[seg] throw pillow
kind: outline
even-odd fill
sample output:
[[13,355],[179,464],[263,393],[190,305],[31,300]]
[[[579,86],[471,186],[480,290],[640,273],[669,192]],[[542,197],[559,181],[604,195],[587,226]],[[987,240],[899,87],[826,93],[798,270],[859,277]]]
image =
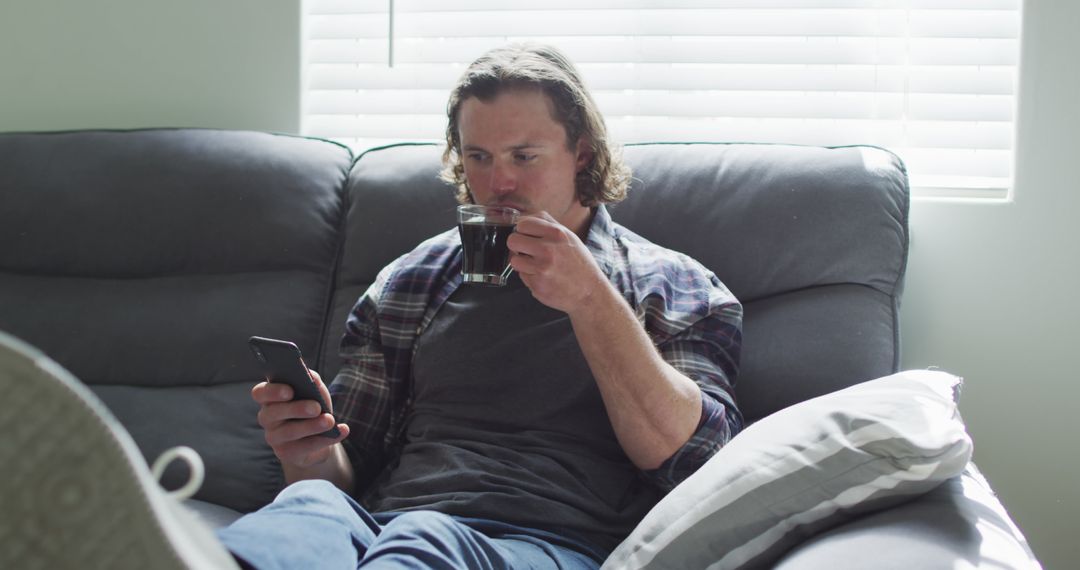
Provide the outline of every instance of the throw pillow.
[[806,538],[860,514],[907,500],[962,472],[972,454],[972,443],[957,411],[955,397],[962,379],[939,371],[910,371],[863,383],[788,407],[755,423],[733,439],[693,475],[662,499],[605,562],[603,569],[714,569],[763,567]]

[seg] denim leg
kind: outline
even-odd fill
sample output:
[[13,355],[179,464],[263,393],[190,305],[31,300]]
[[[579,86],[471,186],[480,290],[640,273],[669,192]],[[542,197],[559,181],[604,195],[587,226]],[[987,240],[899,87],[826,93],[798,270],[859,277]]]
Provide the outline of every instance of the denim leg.
[[360,567],[366,570],[413,569],[418,570],[505,570],[532,569],[595,570],[598,566],[597,562],[578,552],[550,544],[537,538],[522,534],[505,534],[492,538],[447,515],[430,511],[417,511],[398,514],[384,526],[378,538],[370,547],[361,561]]
[[373,570],[383,569],[466,570],[478,569],[595,570],[599,565],[595,560],[574,550],[554,545],[519,528],[487,521],[485,534],[452,517],[432,511],[421,511],[379,514],[379,522],[348,496],[327,481],[302,481],[288,487],[269,505],[240,519],[217,533],[227,550],[257,570],[288,570],[306,568],[353,570],[360,567]]
[[357,503],[329,482],[313,480],[297,482],[283,490],[273,502],[260,510],[242,517],[228,527],[218,530],[218,536],[230,552],[258,570],[288,570],[304,568],[355,570],[360,558],[378,534],[378,525]]

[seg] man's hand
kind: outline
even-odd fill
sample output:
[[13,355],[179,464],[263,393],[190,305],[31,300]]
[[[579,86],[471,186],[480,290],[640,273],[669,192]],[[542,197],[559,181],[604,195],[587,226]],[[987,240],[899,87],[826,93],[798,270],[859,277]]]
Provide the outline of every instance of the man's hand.
[[585,245],[575,233],[559,223],[548,212],[541,212],[537,215],[522,217],[507,242],[511,255],[510,263],[537,300],[550,307],[571,314],[588,303],[600,288],[609,286],[606,278]]
[[[336,439],[321,435],[336,423],[331,413],[322,413],[318,402],[311,400],[291,401],[294,392],[289,385],[281,383],[260,382],[251,390],[252,398],[261,406],[257,417],[260,425],[264,430],[265,438],[281,463],[287,479],[290,483],[297,480],[315,478],[329,479],[340,487],[344,484],[351,486],[351,469],[346,473],[340,472],[342,461],[347,465],[344,450],[338,444],[349,435],[348,424],[337,424],[341,434]],[[332,406],[329,392],[318,373],[311,371],[311,375],[328,406]]]

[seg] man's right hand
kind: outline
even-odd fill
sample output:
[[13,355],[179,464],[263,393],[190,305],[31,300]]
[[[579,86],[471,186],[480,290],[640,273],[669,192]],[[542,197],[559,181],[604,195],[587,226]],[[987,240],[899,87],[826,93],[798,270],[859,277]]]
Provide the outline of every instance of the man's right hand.
[[[321,412],[319,403],[313,400],[302,400],[292,401],[293,389],[284,383],[261,382],[251,390],[252,397],[260,406],[257,418],[260,425],[264,430],[265,439],[281,463],[289,483],[304,479],[328,479],[344,489],[343,484],[351,486],[352,471],[340,442],[349,435],[348,424],[338,424],[339,437],[331,438],[321,435],[335,425],[332,414]],[[331,402],[329,392],[316,372],[311,371],[312,377],[326,402]]]

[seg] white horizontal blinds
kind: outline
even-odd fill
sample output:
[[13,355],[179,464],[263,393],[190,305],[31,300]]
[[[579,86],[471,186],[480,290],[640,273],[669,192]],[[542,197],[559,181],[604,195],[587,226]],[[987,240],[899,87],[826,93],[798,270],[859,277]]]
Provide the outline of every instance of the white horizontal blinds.
[[305,78],[303,127],[306,134],[339,140],[359,150],[388,142],[442,139],[447,93],[468,62],[492,47],[518,40],[537,40],[555,44],[577,63],[618,141],[722,141],[777,142],[820,145],[875,144],[894,150],[906,160],[914,187],[940,194],[1003,195],[1011,180],[1013,128],[1020,0],[638,0],[550,0],[541,3],[488,0],[395,0],[393,67],[388,66],[389,1],[309,0],[305,4]]

